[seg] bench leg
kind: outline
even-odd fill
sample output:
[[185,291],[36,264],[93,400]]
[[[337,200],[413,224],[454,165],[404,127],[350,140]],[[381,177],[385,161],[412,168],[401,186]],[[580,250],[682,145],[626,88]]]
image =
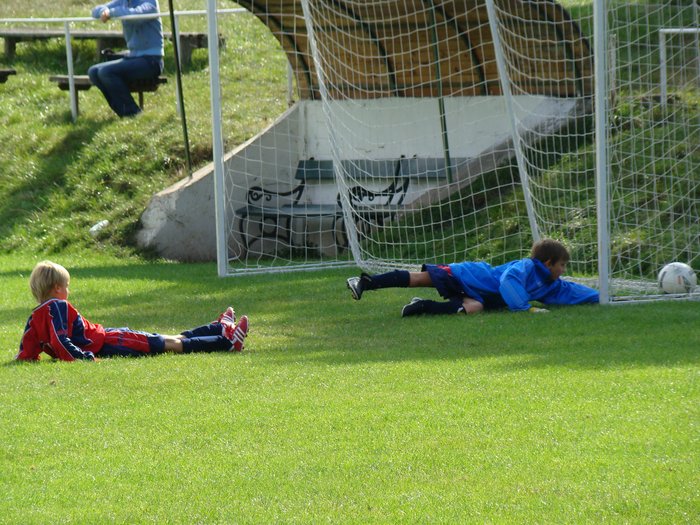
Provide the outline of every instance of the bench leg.
[[143,110],[144,105],[144,101],[143,92],[139,91],[138,93],[139,105],[140,109]]
[[74,95],[74,97],[76,112],[76,119],[79,114],[79,92],[76,88]]
[[182,38],[180,38],[179,46],[180,62],[180,66],[189,65],[191,62],[191,58],[194,47],[189,41]]
[[103,58],[102,53],[104,50],[109,48],[109,46],[108,42],[104,39],[97,39],[96,41],[97,53],[97,61],[100,62],[104,59]]
[[7,60],[10,60],[14,58],[16,51],[16,40],[8,37],[4,37],[4,53]]

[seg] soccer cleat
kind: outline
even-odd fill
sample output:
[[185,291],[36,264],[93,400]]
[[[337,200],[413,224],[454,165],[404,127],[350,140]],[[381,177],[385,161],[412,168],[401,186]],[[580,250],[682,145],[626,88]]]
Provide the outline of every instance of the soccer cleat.
[[423,299],[419,297],[414,297],[408,304],[403,307],[401,313],[402,317],[417,315],[424,313],[424,308]]
[[225,321],[234,325],[236,320],[235,312],[232,306],[229,306],[218,318],[216,322],[221,323]]
[[[248,332],[248,317],[244,315],[240,319],[230,332],[230,337],[224,330],[224,334],[232,344],[230,351],[242,351],[244,347],[244,341]],[[227,323],[223,326],[232,326]]]
[[360,284],[360,277],[352,277],[347,279],[346,284],[347,282],[347,287],[351,292],[352,296],[355,300],[359,300],[361,298],[362,290],[359,288]]
[[372,283],[371,278],[368,274],[363,272],[359,277],[352,277],[346,280],[347,286],[350,290],[354,299],[356,300],[360,300],[364,291],[368,289],[373,289],[371,285]]

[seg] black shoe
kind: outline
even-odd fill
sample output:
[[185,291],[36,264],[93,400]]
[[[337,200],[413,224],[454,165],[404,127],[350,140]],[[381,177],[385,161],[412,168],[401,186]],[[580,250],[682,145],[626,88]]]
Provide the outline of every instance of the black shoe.
[[403,307],[401,313],[402,317],[423,314],[424,312],[424,300],[418,297],[414,297],[408,304]]
[[360,300],[364,291],[368,289],[373,289],[370,275],[364,272],[358,277],[352,277],[347,280],[347,286],[350,290],[354,299],[356,300]]

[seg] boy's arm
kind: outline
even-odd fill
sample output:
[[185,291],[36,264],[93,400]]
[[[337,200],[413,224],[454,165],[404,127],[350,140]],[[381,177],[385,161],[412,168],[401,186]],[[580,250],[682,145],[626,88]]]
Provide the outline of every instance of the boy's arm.
[[20,345],[18,354],[15,357],[16,360],[29,361],[36,361],[40,360],[40,355],[43,350],[41,345],[36,336],[35,332],[31,326],[31,322],[32,318],[30,316],[30,319],[27,323]]
[[[68,313],[70,306],[64,301],[50,303],[50,308],[51,318],[49,330],[50,336],[50,340],[49,344],[54,353],[53,357],[66,361],[81,360],[95,360],[95,356],[92,352],[83,350],[74,344],[69,337],[69,325],[70,321]],[[73,311],[78,316],[77,311]]]
[[76,346],[67,336],[57,336],[54,338],[52,333],[52,339],[50,345],[50,349],[46,349],[46,352],[53,357],[66,361],[83,360],[89,360],[94,361],[95,357],[93,353],[89,351],[85,351]]
[[92,10],[92,17],[96,19],[100,19],[102,12],[106,9],[110,11],[110,13],[120,4],[124,2],[124,0],[113,0],[106,4],[102,4],[95,6]]
[[526,311],[533,308],[529,301],[529,297],[527,293],[525,285],[528,274],[527,260],[523,260],[512,266],[505,271],[501,277],[500,281],[499,292],[510,310],[513,311]]
[[[134,7],[128,7],[127,3],[123,1],[114,1],[107,5],[110,12],[110,18],[114,18],[123,17],[131,15],[137,15],[157,13],[158,11],[156,4],[148,1],[145,1]],[[95,12],[93,9],[93,18]]]
[[69,319],[67,302],[48,302],[34,311],[26,324],[19,351],[15,359],[23,361],[38,361],[43,351],[52,357],[67,361],[72,361],[77,359],[94,360],[94,354],[88,351],[84,351],[72,343],[68,335],[68,325]]
[[591,303],[599,303],[599,291],[581,284],[569,281],[560,281],[560,286],[550,294],[542,298],[542,302],[546,304],[567,305],[571,305]]

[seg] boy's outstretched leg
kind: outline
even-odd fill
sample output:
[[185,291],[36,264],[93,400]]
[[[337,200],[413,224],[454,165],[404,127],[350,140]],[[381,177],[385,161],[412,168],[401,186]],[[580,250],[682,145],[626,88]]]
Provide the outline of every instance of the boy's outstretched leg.
[[375,289],[373,285],[372,280],[370,275],[362,271],[360,277],[354,277],[348,278],[346,282],[348,288],[351,292],[352,296],[355,300],[360,300],[364,291],[369,290]]
[[415,296],[410,302],[402,308],[402,317],[424,314],[456,314],[464,311],[461,298],[453,299],[446,302],[442,302],[430,300],[425,300]]
[[384,288],[397,287],[409,287],[411,282],[411,273],[404,270],[395,270],[385,273],[371,276],[365,272],[361,273],[360,277],[352,277],[346,280],[347,286],[350,290],[352,295],[355,300],[360,300],[364,291]]
[[[221,335],[211,335],[209,336],[200,336],[188,338],[182,338],[177,341],[180,343],[180,349],[175,348],[173,351],[178,352],[191,353],[206,352],[204,353],[217,352],[225,352],[231,350],[231,342],[225,337]],[[166,346],[166,351],[168,347]]]
[[231,345],[230,351],[242,351],[244,345],[244,341],[248,332],[248,317],[244,315],[240,319],[238,323],[234,325],[227,322],[222,322],[223,328],[223,335],[230,341]]
[[188,338],[184,337],[176,341],[180,343],[182,351],[186,353],[197,352],[232,351],[239,352],[243,350],[245,339],[248,333],[248,317],[244,315],[240,319],[238,323],[234,325],[224,318],[221,323],[215,324],[221,332],[220,335],[202,336]]
[[235,313],[233,307],[229,306],[216,320],[206,325],[201,326],[181,332],[181,336],[185,338],[190,338],[211,336],[222,335],[223,329],[223,323],[228,322],[235,326]]
[[215,321],[207,325],[186,331],[173,339],[171,346],[166,339],[166,350],[179,351],[184,351],[185,353],[198,352],[232,351],[241,351],[248,332],[248,316],[242,316],[236,325],[235,320],[235,313],[232,307],[228,307]]
[[232,306],[229,306],[218,318],[216,322],[221,323],[224,321],[231,322],[229,323],[235,324],[236,320],[235,312]]
[[[415,296],[409,303],[402,308],[402,317],[424,314],[454,314],[464,312],[468,313],[465,307],[463,298],[454,298],[448,301],[444,302],[429,300],[425,300]],[[474,301],[470,299],[468,301]]]

